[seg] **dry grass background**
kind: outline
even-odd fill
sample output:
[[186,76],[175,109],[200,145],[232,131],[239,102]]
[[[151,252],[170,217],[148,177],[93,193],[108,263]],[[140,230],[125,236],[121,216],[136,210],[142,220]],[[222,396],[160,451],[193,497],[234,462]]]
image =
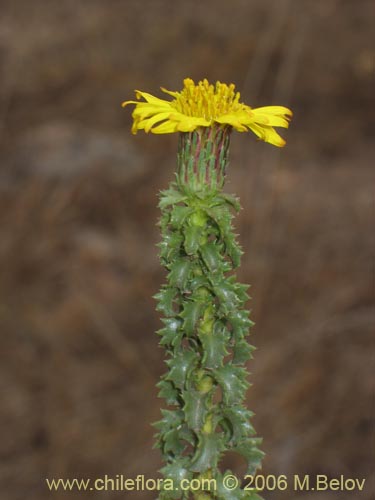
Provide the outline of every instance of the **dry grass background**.
[[[366,0],[262,1],[72,0],[0,0],[0,261],[0,433],[0,494],[3,499],[122,498],[153,499],[153,493],[48,493],[44,477],[101,477],[105,474],[156,477],[160,462],[159,453],[152,450],[152,422],[160,417],[155,385],[164,368],[155,330],[160,326],[152,297],[165,277],[157,262],[157,193],[173,177],[176,137],[130,136],[130,113],[120,109],[120,102],[132,95],[134,87],[154,92],[160,85],[177,90],[186,76],[236,82],[246,103],[291,105],[295,113],[286,148],[279,152],[247,135],[234,134],[227,190],[240,195],[244,209],[236,222],[245,252],[239,277],[252,285],[253,342],[259,347],[253,362],[248,404],[256,413],[255,428],[264,438],[265,474],[321,474],[368,478],[364,493],[311,492],[305,497],[314,500],[372,498],[374,455],[372,451],[374,372],[373,233],[373,87],[372,2]],[[266,499],[291,500],[306,496],[292,490],[264,494]]]

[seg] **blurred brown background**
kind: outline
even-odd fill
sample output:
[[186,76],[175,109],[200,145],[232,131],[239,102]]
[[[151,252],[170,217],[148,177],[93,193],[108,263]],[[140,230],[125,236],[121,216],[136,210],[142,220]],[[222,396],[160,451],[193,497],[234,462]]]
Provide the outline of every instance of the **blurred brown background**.
[[[257,413],[253,423],[264,440],[264,474],[306,474],[368,478],[364,492],[264,492],[266,499],[370,499],[373,452],[373,333],[375,316],[371,272],[373,261],[373,145],[370,134],[374,130],[373,53],[373,3],[366,0],[213,0],[201,1],[143,0],[0,0],[0,261],[0,399],[0,497],[9,500],[35,500],[71,498],[155,498],[155,493],[48,493],[45,477],[102,477],[106,474],[155,477],[161,465],[158,451],[151,450],[153,430],[149,424],[160,417],[155,384],[163,370],[163,354],[154,331],[161,326],[152,296],[166,277],[157,260],[157,194],[174,176],[177,136],[130,135],[131,112],[119,106],[137,88],[157,94],[159,86],[179,90],[185,76],[236,83],[244,102],[254,106],[274,104],[289,105],[295,113],[285,149],[280,151],[248,134],[233,134],[227,191],[239,194],[244,207],[236,224],[245,253],[239,277],[252,285],[253,342],[259,348],[250,366],[252,387],[248,394],[248,406]],[[241,472],[242,463],[232,464]]]

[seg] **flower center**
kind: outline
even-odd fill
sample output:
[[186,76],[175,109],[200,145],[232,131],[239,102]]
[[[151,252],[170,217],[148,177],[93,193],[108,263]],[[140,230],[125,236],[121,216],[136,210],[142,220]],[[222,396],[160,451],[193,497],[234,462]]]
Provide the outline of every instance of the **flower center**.
[[211,84],[206,79],[199,81],[196,86],[194,81],[188,78],[184,80],[184,88],[171,104],[178,111],[186,116],[199,117],[204,118],[208,120],[212,120],[226,114],[243,109],[244,105],[239,103],[240,93],[235,91],[235,84],[226,85],[220,82],[216,82],[215,86]]

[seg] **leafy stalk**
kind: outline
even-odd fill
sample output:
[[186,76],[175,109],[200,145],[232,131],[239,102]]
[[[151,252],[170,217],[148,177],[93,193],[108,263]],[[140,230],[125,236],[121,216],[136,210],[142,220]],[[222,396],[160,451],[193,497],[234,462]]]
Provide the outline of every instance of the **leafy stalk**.
[[[167,370],[158,384],[159,396],[165,399],[168,409],[162,410],[162,418],[157,424],[156,446],[161,450],[165,464],[162,470],[164,477],[172,479],[177,489],[160,491],[159,500],[186,499],[204,500],[214,498],[219,500],[260,499],[256,493],[244,492],[240,487],[227,491],[222,484],[223,475],[233,472],[220,470],[220,461],[227,451],[237,452],[247,462],[247,474],[253,474],[260,465],[263,454],[258,448],[259,438],[254,437],[255,432],[250,422],[252,414],[243,404],[248,386],[246,364],[255,348],[248,343],[247,337],[252,323],[244,304],[248,301],[247,286],[237,282],[234,271],[239,265],[242,252],[234,234],[232,224],[233,212],[238,212],[240,208],[238,199],[222,192],[228,160],[229,140],[231,127],[217,125],[207,128],[199,128],[192,132],[180,133],[176,181],[161,193],[159,206],[161,210],[160,226],[163,240],[159,243],[161,264],[167,269],[167,281],[156,296],[158,302],[157,309],[163,316],[163,327],[159,330],[160,344],[166,351]],[[184,491],[178,487],[182,479],[214,478],[217,482],[217,491]]]

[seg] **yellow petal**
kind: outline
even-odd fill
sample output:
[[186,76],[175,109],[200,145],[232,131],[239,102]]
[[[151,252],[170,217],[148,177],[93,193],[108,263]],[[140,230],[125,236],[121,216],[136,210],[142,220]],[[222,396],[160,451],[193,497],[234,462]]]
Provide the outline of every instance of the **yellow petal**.
[[241,123],[237,116],[233,114],[229,114],[227,115],[223,115],[218,118],[217,117],[214,121],[221,124],[225,124],[229,125],[233,127],[238,131],[243,132],[247,130],[245,126]]
[[131,101],[126,101],[122,102],[121,106],[124,107],[128,105],[129,104],[134,104],[138,105],[139,104],[138,101],[134,101],[130,100]]
[[[163,100],[152,95],[148,93],[139,91],[139,90],[134,91],[136,92],[137,99],[144,98],[146,102],[157,105],[170,105],[169,101]],[[136,104],[139,105],[139,103]]]
[[160,87],[162,91],[163,92],[176,98],[180,95],[180,92],[174,91],[170,91],[164,88],[165,87]]
[[144,129],[146,133],[148,133],[156,123],[165,120],[169,117],[170,113],[169,111],[167,112],[159,113],[150,118],[147,118],[140,121],[137,126],[138,129]]
[[151,129],[151,132],[155,134],[162,134],[173,133],[179,130],[177,129],[178,123],[168,120],[155,127]]
[[283,118],[288,121],[292,118],[293,114],[291,110],[288,108],[281,106],[264,106],[266,107],[261,107],[253,109],[252,110],[255,114],[260,115],[262,115],[270,117],[279,117]]
[[153,116],[162,112],[170,112],[174,109],[169,106],[159,106],[153,105],[146,103],[138,103],[136,107],[134,109],[132,116],[135,117],[139,117],[143,119],[144,118]]
[[279,147],[285,146],[286,142],[272,127],[264,126],[253,123],[248,125],[249,128],[262,140],[269,143]]

